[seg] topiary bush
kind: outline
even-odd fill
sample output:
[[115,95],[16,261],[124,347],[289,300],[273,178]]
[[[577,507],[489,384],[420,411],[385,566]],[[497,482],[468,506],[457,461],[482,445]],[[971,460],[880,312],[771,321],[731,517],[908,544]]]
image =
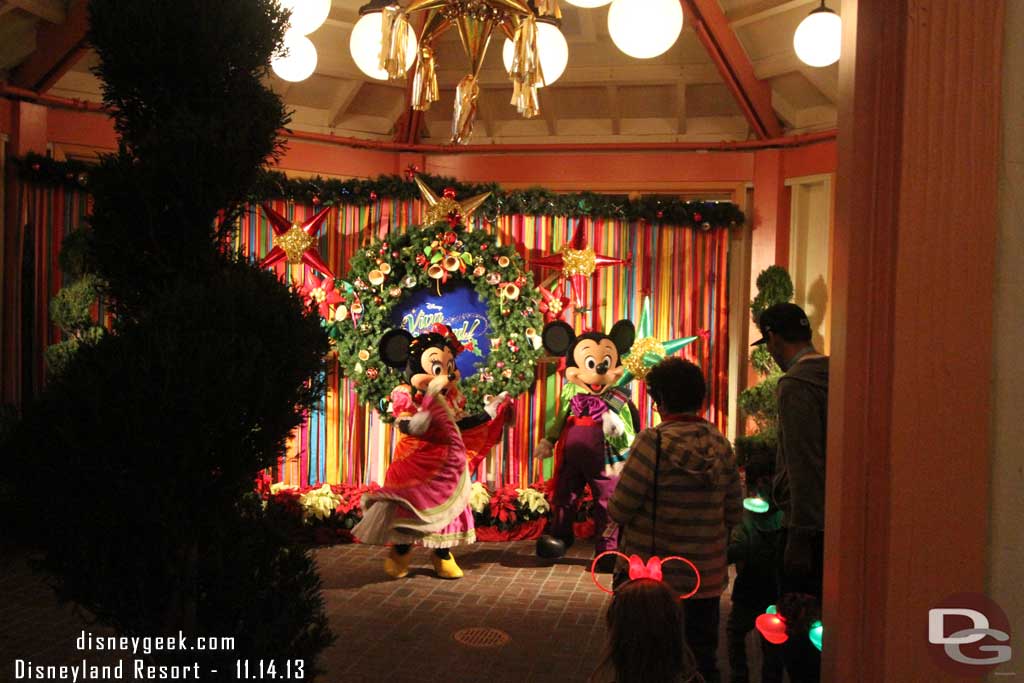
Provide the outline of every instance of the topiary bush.
[[[316,656],[331,640],[313,562],[293,540],[277,532],[252,494],[256,477],[282,454],[288,437],[321,392],[328,340],[317,314],[271,272],[259,270],[226,250],[240,207],[265,162],[278,152],[276,133],[287,120],[282,103],[264,84],[287,17],[275,0],[90,0],[90,42],[100,57],[99,73],[120,140],[118,153],[105,157],[89,179],[95,205],[79,255],[67,254],[68,271],[93,273],[98,279],[70,289],[54,306],[68,324],[84,324],[80,306],[99,288],[116,313],[111,332],[60,357],[61,368],[1,446],[16,501],[12,521],[40,549],[60,595],[79,604],[124,635],[152,636],[170,634],[233,636],[237,641],[231,652],[188,651],[186,659],[234,680],[234,659],[302,658],[307,680],[315,672]],[[181,664],[183,653],[171,651],[147,655],[154,664]]]
[[[756,346],[750,355],[751,366],[763,378],[759,383],[740,392],[737,402],[744,414],[753,419],[757,430],[753,434],[737,437],[735,444],[738,462],[742,465],[754,459],[773,456],[777,446],[777,426],[778,410],[776,394],[777,382],[782,373],[765,346]],[[760,272],[756,281],[758,292],[750,304],[752,319],[756,325],[764,310],[773,305],[790,301],[794,293],[793,283],[787,271],[782,267],[774,265]]]

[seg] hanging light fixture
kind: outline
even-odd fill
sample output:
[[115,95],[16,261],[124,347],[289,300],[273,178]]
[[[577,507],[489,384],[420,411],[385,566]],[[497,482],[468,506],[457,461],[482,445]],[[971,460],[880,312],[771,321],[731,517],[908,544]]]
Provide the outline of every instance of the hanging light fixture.
[[[560,30],[558,21],[549,17],[545,17],[537,20],[537,47],[544,82],[536,84],[538,88],[554,83],[564,73],[568,60],[568,47],[567,42]],[[513,40],[507,37],[504,42],[502,54],[504,66],[507,72],[511,72],[515,53]]]
[[[384,17],[383,10],[385,4],[378,2],[360,8],[360,18],[354,26],[350,38],[350,52],[358,68],[369,77],[379,80],[389,80],[388,71],[380,67],[382,46],[381,41]],[[417,40],[412,30],[404,31],[405,41],[404,72],[414,64],[417,54]]]
[[292,82],[302,81],[309,77],[315,70],[318,58],[316,48],[308,37],[299,33],[295,29],[291,29],[285,33],[280,52],[272,58],[271,65],[275,73],[284,80]]
[[290,29],[296,31],[302,35],[307,35],[318,29],[328,18],[332,4],[331,0],[278,0],[280,7],[291,12],[289,23]]
[[676,41],[681,32],[683,24],[683,12],[679,0],[614,0],[609,8],[608,19],[608,30],[614,44],[624,53],[635,58],[646,59],[658,56],[667,51]]
[[800,60],[812,67],[824,67],[835,63],[840,58],[842,29],[840,16],[825,6],[825,0],[821,0],[821,5],[810,13],[798,26],[793,37],[794,50]]
[[[479,94],[479,74],[493,30],[499,28],[514,40],[514,56],[509,70],[513,86],[513,103],[527,119],[539,114],[537,90],[544,82],[539,51],[538,19],[546,16],[561,17],[556,0],[411,0],[404,9],[394,0],[373,0],[359,11],[361,15],[380,14],[380,27],[375,41],[350,40],[350,49],[356,63],[371,61],[373,54],[377,56],[377,71],[359,66],[367,74],[385,72],[390,80],[403,79],[408,68],[410,51],[416,54],[412,88],[412,109],[425,112],[439,97],[434,49],[436,38],[453,26],[457,28],[470,69],[457,85],[452,122],[452,143],[467,143],[472,134]],[[426,14],[417,39],[410,43],[407,37],[412,31],[408,16],[421,12]]]

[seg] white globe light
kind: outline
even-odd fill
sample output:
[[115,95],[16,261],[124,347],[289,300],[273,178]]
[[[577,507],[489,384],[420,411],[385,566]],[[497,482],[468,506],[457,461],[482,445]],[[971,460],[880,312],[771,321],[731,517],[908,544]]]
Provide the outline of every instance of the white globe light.
[[295,31],[302,35],[307,35],[318,29],[328,18],[332,4],[331,0],[279,0],[280,7],[291,11],[291,16],[289,22],[290,29]]
[[612,0],[565,0],[570,4],[582,8],[588,9],[600,7],[607,4]]
[[[381,12],[377,11],[365,14],[357,21],[352,30],[350,37],[350,52],[358,68],[365,74],[371,78],[379,80],[388,80],[388,72],[379,66],[379,57],[382,47],[382,24],[383,16]],[[415,61],[417,53],[417,41],[411,27],[407,34],[405,67],[407,71]]]
[[317,51],[311,40],[307,37],[290,29],[285,35],[282,46],[283,50],[287,50],[287,55],[273,57],[271,64],[274,71],[280,78],[287,81],[296,82],[304,80],[314,73],[317,63]]
[[623,52],[631,57],[643,59],[653,58],[666,52],[677,40],[683,25],[683,13],[679,0],[614,0],[609,8],[608,21],[608,29],[613,42]]
[[810,13],[800,24],[795,31],[793,39],[794,49],[799,59],[810,66],[815,67],[829,66],[839,60],[841,49],[841,39],[842,29],[840,16],[831,10],[825,9],[819,9]]
[[[566,40],[560,30],[555,25],[545,22],[538,22],[538,51],[544,78],[544,84],[549,85],[553,83],[564,73],[568,60],[568,46]],[[503,47],[502,55],[506,71],[511,71],[514,54],[514,42],[506,38]]]

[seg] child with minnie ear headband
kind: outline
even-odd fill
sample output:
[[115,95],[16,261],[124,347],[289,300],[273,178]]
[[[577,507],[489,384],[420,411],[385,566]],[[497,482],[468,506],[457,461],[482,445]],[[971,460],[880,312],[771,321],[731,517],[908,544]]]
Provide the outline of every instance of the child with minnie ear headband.
[[[653,556],[646,565],[638,555],[630,558],[629,580],[618,588],[607,612],[608,639],[601,659],[596,669],[589,679],[589,683],[622,683],[638,681],[653,683],[703,683],[704,679],[697,671],[694,657],[685,642],[683,611],[677,593],[660,579],[662,560]],[[663,562],[678,560],[687,563],[696,573],[696,568],[686,558],[672,557]],[[598,587],[608,591],[598,582],[595,557],[592,574]],[[697,587],[701,583],[697,573]]]

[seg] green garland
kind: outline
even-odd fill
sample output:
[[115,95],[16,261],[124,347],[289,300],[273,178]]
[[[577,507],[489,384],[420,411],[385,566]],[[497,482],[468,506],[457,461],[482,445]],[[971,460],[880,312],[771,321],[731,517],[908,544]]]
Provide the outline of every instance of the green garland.
[[[732,202],[686,201],[661,195],[646,195],[634,200],[625,195],[582,193],[560,194],[541,188],[505,191],[495,184],[477,184],[463,183],[448,177],[421,175],[429,186],[437,189],[453,187],[458,197],[468,197],[487,192],[493,193],[476,212],[492,221],[500,215],[535,215],[600,218],[657,223],[708,230],[742,224],[746,220],[743,212]],[[249,197],[254,203],[276,197],[307,205],[368,205],[384,199],[418,200],[422,196],[412,180],[397,175],[381,176],[375,179],[289,179],[281,172],[265,170]],[[87,187],[90,167],[80,162],[60,162],[38,155],[29,155],[17,161],[22,179],[32,183],[51,186],[67,186],[79,189]]]
[[[350,308],[357,298],[363,311],[355,325],[350,313],[329,323],[328,332],[336,349],[340,365],[355,385],[359,399],[377,408],[383,418],[389,421],[389,396],[394,387],[405,382],[404,375],[381,362],[378,352],[378,343],[384,333],[393,327],[390,316],[393,308],[407,296],[420,288],[443,291],[452,282],[464,281],[470,283],[483,301],[487,303],[492,337],[475,340],[479,344],[491,344],[487,362],[471,378],[463,377],[463,392],[467,399],[467,411],[473,413],[482,411],[484,396],[507,391],[514,396],[529,390],[535,379],[534,367],[540,353],[526,333],[531,328],[538,335],[544,322],[536,306],[536,293],[532,274],[524,270],[522,260],[511,246],[496,246],[494,236],[482,231],[467,232],[462,226],[441,222],[433,225],[413,228],[405,234],[389,236],[387,241],[376,240],[353,256],[348,279],[335,281]],[[462,265],[459,270],[447,271],[448,283],[442,284],[427,273],[431,265],[442,267],[444,256],[455,256]],[[501,295],[507,283],[515,283],[518,292],[507,288],[514,297]],[[384,281],[376,285],[370,283],[382,276]]]

